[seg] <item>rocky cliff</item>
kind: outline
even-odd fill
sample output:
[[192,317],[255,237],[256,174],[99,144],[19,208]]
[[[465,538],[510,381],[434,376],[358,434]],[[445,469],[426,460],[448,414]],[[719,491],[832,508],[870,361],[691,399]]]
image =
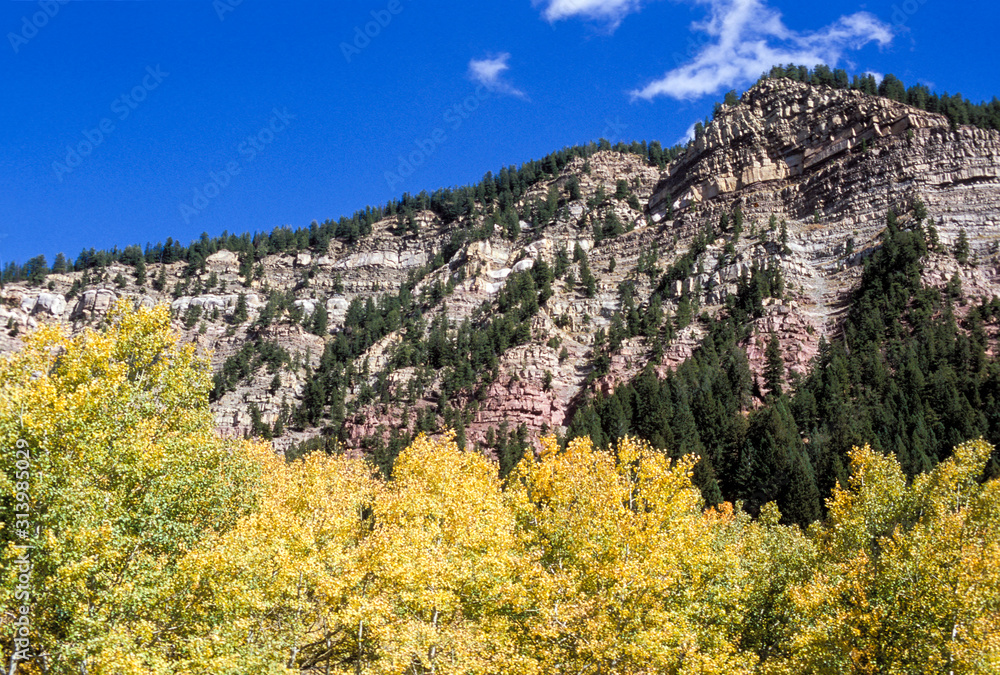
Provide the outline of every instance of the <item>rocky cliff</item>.
[[[14,284],[2,290],[0,350],[17,349],[20,335],[40,321],[58,321],[74,332],[99,322],[116,298],[124,296],[143,304],[170,302],[182,335],[210,356],[216,372],[249,342],[277,344],[291,356],[282,365],[250,371],[213,403],[220,432],[235,435],[279,423],[278,449],[321,434],[337,435],[348,448],[361,449],[401,429],[433,428],[459,420],[470,442],[483,444],[498,429],[523,427],[528,436],[565,428],[584,395],[609,393],[652,361],[661,374],[692,355],[707,325],[755,269],[780,269],[784,284],[780,296],[769,300],[744,345],[757,380],[763,376],[764,346],[771,335],[778,336],[788,372],[805,372],[822,336],[836,331],[865,257],[876,245],[890,207],[907,223],[916,204],[924,204],[942,245],[928,267],[926,280],[945,286],[957,273],[967,295],[997,295],[1000,231],[1000,134],[972,128],[950,128],[945,118],[859,92],[817,88],[786,80],[766,80],[748,91],[738,105],[726,106],[687,151],[663,171],[634,155],[607,150],[569,162],[561,171],[535,182],[514,206],[524,215],[514,236],[500,232],[453,247],[453,232],[484,226],[490,209],[483,206],[447,223],[430,210],[414,214],[415,225],[402,234],[395,218],[375,223],[370,234],[350,244],[335,239],[326,249],[265,255],[253,275],[241,274],[241,258],[227,250],[215,251],[193,275],[186,263],[148,264],[147,279],[165,278],[163,289],[137,285],[133,268],[119,264],[91,273],[81,289],[82,272],[48,276],[45,288]],[[531,320],[529,336],[500,355],[493,375],[474,386],[450,391],[442,374],[419,364],[400,366],[399,351],[443,314],[453,329],[467,319],[478,329],[497,311],[497,301],[509,280],[543,262],[555,268],[561,252],[583,251],[584,261],[573,261]],[[335,417],[296,427],[291,413],[300,406],[328,345],[342,335],[353,300],[395,295],[410,282],[420,321],[380,337],[349,364],[342,427]],[[619,327],[653,312],[654,296],[664,312],[663,327],[675,320],[682,329],[654,328],[609,342]],[[976,265],[959,265],[944,252],[965,230]],[[544,222],[530,220],[531,207],[557,196],[558,206]],[[303,327],[321,306],[329,319],[319,335]],[[259,321],[277,291],[288,300],[273,319]],[[718,227],[721,218],[742,220],[742,235]],[[597,278],[593,289],[583,287],[584,265]],[[247,321],[233,319],[245,302]],[[694,322],[679,320],[691,311]]]

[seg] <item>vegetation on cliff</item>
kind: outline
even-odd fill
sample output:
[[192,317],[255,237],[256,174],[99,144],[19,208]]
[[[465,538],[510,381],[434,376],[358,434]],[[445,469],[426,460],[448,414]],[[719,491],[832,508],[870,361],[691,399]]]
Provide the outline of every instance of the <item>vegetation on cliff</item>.
[[[753,514],[765,503],[776,500],[787,520],[805,525],[821,516],[823,500],[838,482],[845,483],[850,448],[869,442],[878,452],[895,454],[908,477],[925,472],[950,455],[952,447],[966,439],[981,436],[1000,444],[1000,363],[990,355],[986,328],[1000,319],[1000,298],[984,299],[970,307],[959,307],[960,290],[943,291],[923,285],[920,272],[934,225],[914,217],[904,229],[890,212],[880,246],[867,261],[841,335],[821,343],[820,355],[807,375],[783,392],[773,385],[763,392],[755,390],[743,347],[762,298],[781,295],[781,277],[755,271],[741,286],[722,319],[711,322],[710,333],[694,356],[661,380],[649,368],[609,397],[597,397],[578,410],[567,436],[586,435],[600,445],[634,434],[679,456],[692,453],[702,456],[696,480],[710,503],[741,500]],[[994,454],[987,465],[990,477],[1000,476],[1000,455]],[[761,407],[745,415],[754,396],[764,401]],[[780,386],[781,373],[771,379]]]
[[[825,520],[805,530],[784,523],[774,503],[763,504],[756,520],[728,502],[708,510],[692,480],[696,456],[672,458],[643,442],[624,437],[603,450],[581,437],[562,447],[549,437],[502,481],[496,465],[478,453],[461,451],[450,435],[435,441],[421,435],[398,457],[388,482],[366,461],[318,453],[288,464],[261,446],[214,439],[206,402],[210,380],[190,349],[178,346],[164,309],[134,310],[122,303],[103,330],[68,339],[49,326],[30,336],[24,350],[0,362],[0,447],[28,449],[30,469],[18,467],[13,451],[0,455],[0,644],[8,673],[22,599],[15,591],[28,574],[31,655],[17,672],[99,673],[339,672],[344,673],[560,673],[586,670],[623,673],[996,672],[1000,656],[1000,482],[982,479],[993,448],[982,440],[964,443],[934,469],[909,478],[896,460],[866,446],[849,451],[849,477],[833,491]],[[30,494],[26,516],[15,495]]]

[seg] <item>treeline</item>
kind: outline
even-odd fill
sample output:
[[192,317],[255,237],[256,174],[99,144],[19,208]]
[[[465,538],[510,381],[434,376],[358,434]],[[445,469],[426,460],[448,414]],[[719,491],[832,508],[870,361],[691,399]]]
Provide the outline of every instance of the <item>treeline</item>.
[[[694,478],[709,503],[740,500],[755,515],[764,503],[776,501],[787,521],[807,524],[823,516],[825,499],[838,482],[845,485],[849,449],[869,441],[878,452],[896,455],[905,473],[912,477],[939,464],[962,439],[980,437],[1000,443],[1000,362],[988,355],[990,330],[1000,324],[1000,299],[990,298],[960,309],[961,283],[957,275],[944,291],[922,285],[920,272],[929,245],[939,247],[932,223],[923,221],[924,209],[918,204],[906,228],[890,211],[881,246],[865,263],[862,281],[841,334],[829,342],[821,338],[819,356],[805,377],[785,372],[777,336],[761,336],[768,344],[763,387],[753,382],[741,343],[751,336],[752,320],[762,314],[762,298],[783,295],[783,283],[777,270],[758,270],[740,282],[739,293],[729,298],[727,316],[707,324],[709,334],[693,357],[661,380],[649,368],[606,398],[597,397],[581,406],[570,425],[568,437],[587,436],[606,444],[628,435],[638,435],[678,456],[691,453],[701,456]],[[1000,476],[1000,454],[989,459],[988,476]],[[745,415],[753,399],[765,401],[762,407]]]
[[825,65],[819,65],[812,69],[805,66],[790,64],[786,66],[775,66],[760,79],[784,78],[817,86],[856,90],[872,96],[882,96],[933,113],[945,115],[953,126],[970,125],[985,129],[1000,130],[1000,101],[995,97],[989,102],[973,103],[958,93],[950,95],[946,92],[942,94],[931,92],[925,84],[915,84],[908,87],[894,74],[886,74],[880,83],[872,74],[855,75],[851,79],[843,69],[832,69]]
[[[498,173],[488,172],[478,184],[454,188],[443,188],[430,193],[425,190],[414,196],[408,193],[383,205],[369,206],[349,216],[313,223],[307,228],[278,227],[269,232],[234,234],[223,232],[219,237],[211,237],[206,233],[186,246],[170,237],[165,242],[105,250],[85,249],[72,261],[59,252],[50,267],[45,256],[37,256],[22,265],[14,261],[6,263],[0,276],[0,283],[29,282],[40,286],[48,274],[88,270],[101,270],[114,263],[136,266],[150,264],[186,262],[192,271],[203,271],[205,258],[223,249],[239,254],[244,265],[251,266],[269,254],[292,253],[309,250],[323,252],[334,239],[351,244],[371,233],[374,224],[384,219],[397,218],[396,232],[401,235],[419,232],[418,213],[430,211],[447,226],[462,218],[478,212],[495,217],[491,224],[507,222],[501,219],[527,191],[541,180],[552,178],[576,158],[589,158],[601,150],[641,156],[652,165],[663,168],[682,151],[682,147],[663,148],[658,141],[619,142],[614,145],[603,139],[597,142],[565,148],[538,160],[531,160],[519,166],[504,167]],[[251,270],[243,269],[240,274],[247,277]],[[484,236],[493,235],[491,227]]]
[[[896,460],[866,446],[849,452],[846,479],[832,495],[825,520],[805,530],[784,524],[776,505],[764,504],[755,520],[730,503],[710,510],[691,481],[696,457],[674,458],[628,437],[602,450],[583,437],[562,448],[550,436],[502,481],[495,463],[444,438],[419,437],[401,453],[387,481],[365,460],[317,452],[288,464],[265,446],[216,438],[206,397],[211,383],[192,346],[178,347],[166,308],[135,311],[125,302],[113,309],[103,335],[68,338],[43,328],[27,338],[25,348],[0,360],[0,446],[17,450],[0,455],[0,611],[26,620],[0,622],[0,648],[8,657],[25,644],[21,625],[30,624],[30,641],[17,672],[150,674],[244,672],[295,673],[530,673],[544,675],[572,672],[774,675],[805,673],[995,673],[1000,651],[1000,481],[983,479],[992,448],[983,441],[964,442],[935,469],[910,478]],[[18,594],[30,587],[30,605]]]

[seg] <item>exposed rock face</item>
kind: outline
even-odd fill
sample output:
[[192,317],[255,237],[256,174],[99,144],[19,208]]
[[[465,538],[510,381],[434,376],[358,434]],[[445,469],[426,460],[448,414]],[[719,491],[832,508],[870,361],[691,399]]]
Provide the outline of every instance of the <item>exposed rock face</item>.
[[[619,384],[627,382],[638,374],[650,362],[652,356],[646,341],[640,338],[635,338],[625,342],[620,350],[612,355],[609,373],[595,381],[592,387],[594,392],[606,396],[612,395]],[[694,323],[680,332],[666,349],[662,357],[653,367],[658,376],[662,378],[692,356],[706,333],[705,328]]]
[[238,257],[234,252],[223,250],[206,257],[206,267],[209,271],[224,274],[235,274],[239,272],[240,266],[240,262]]
[[[218,310],[226,314],[232,314],[235,310],[239,301],[239,294],[230,294],[225,296],[211,295],[204,295],[196,297],[185,296],[174,300],[171,304],[171,310],[175,313],[185,313],[190,306],[201,307],[203,312],[211,312]],[[260,296],[255,293],[244,293],[244,297],[248,310],[260,310],[266,303],[261,300]]]
[[[608,395],[662,354],[652,366],[661,377],[693,354],[727,301],[754,269],[779,268],[784,281],[783,298],[767,301],[745,345],[751,369],[761,389],[767,341],[777,335],[787,372],[806,373],[822,336],[837,332],[860,276],[862,262],[877,249],[887,210],[894,206],[906,228],[913,199],[922,198],[946,251],[965,228],[977,266],[961,265],[945,254],[933,256],[925,271],[925,283],[954,288],[957,277],[967,298],[1000,294],[1000,133],[949,127],[946,119],[883,99],[778,80],[757,84],[737,106],[726,107],[698,141],[664,173],[635,155],[607,151],[572,160],[559,174],[539,180],[517,201],[521,234],[511,241],[499,231],[485,240],[452,242],[453,231],[483,228],[486,216],[483,206],[447,226],[431,210],[413,213],[417,231],[400,234],[395,217],[373,224],[371,233],[351,244],[333,239],[324,250],[294,250],[248,261],[224,249],[205,256],[205,272],[187,275],[184,263],[147,264],[148,279],[166,278],[159,291],[134,284],[134,269],[119,264],[91,275],[91,283],[74,299],[70,289],[82,274],[52,275],[50,292],[15,284],[0,291],[0,352],[18,348],[21,334],[43,321],[60,321],[76,332],[100,321],[119,296],[143,305],[168,302],[184,339],[193,342],[217,371],[249,341],[276,344],[292,357],[277,375],[263,366],[212,403],[220,432],[233,436],[251,433],[251,404],[269,427],[282,418],[286,433],[274,441],[279,449],[320,433],[331,421],[288,432],[287,413],[299,407],[328,347],[342,336],[351,302],[377,300],[409,283],[424,329],[443,314],[451,326],[496,315],[498,297],[513,276],[555,263],[561,252],[583,251],[596,281],[591,294],[581,286],[582,264],[572,261],[564,277],[551,283],[553,293],[530,322],[530,340],[498,356],[497,378],[443,400],[444,377],[423,364],[396,367],[394,357],[406,340],[405,329],[382,337],[351,364],[343,429],[337,429],[349,450],[358,451],[368,438],[405,427],[413,432],[420,411],[462,410],[468,442],[484,443],[490,429],[526,427],[530,437],[565,429],[583,395]],[[666,317],[676,317],[684,300],[695,319],[666,345],[632,333],[608,357],[607,374],[594,380],[596,336],[623,321],[623,290],[630,290],[640,317],[659,288]],[[741,237],[715,235],[682,277],[664,281],[663,273],[682,258],[706,227],[739,206],[745,218]],[[548,222],[536,222],[534,205],[544,203],[552,189],[560,196],[557,210]],[[286,308],[270,323],[257,321],[271,297],[280,297]],[[312,318],[320,306],[327,311],[327,335],[313,335]],[[243,324],[234,315],[242,293],[249,319]],[[602,224],[618,220],[619,232],[603,236]],[[568,197],[571,179],[580,191],[579,199]],[[614,196],[623,181],[631,198]]]
[[814,324],[800,311],[797,303],[793,301],[787,305],[772,299],[768,304],[765,316],[757,320],[754,324],[752,336],[742,345],[747,353],[752,375],[759,392],[767,393],[764,383],[764,372],[767,361],[766,350],[772,335],[777,336],[784,364],[784,370],[786,374],[796,373],[800,375],[806,375],[814,358],[819,354],[819,332]]
[[889,207],[903,208],[918,195],[943,222],[941,232],[950,240],[964,226],[974,240],[992,236],[984,229],[998,226],[997,204],[1000,199],[1000,133],[968,127],[951,130],[947,119],[884,98],[864,96],[861,92],[817,88],[782,79],[762,82],[746,93],[739,105],[727,107],[706,132],[672,167],[658,186],[649,208],[656,214],[664,212],[670,199],[679,210],[699,206],[711,212],[739,203],[748,217],[765,219],[772,214],[803,221],[817,215],[822,222],[835,221],[843,234],[878,226]]
[[24,312],[37,315],[43,314],[49,317],[62,318],[67,306],[66,298],[60,294],[42,293],[35,297],[25,297],[22,301],[21,307]]
[[85,291],[73,311],[73,318],[85,320],[89,320],[106,314],[118,297],[117,293],[108,289],[100,289]]

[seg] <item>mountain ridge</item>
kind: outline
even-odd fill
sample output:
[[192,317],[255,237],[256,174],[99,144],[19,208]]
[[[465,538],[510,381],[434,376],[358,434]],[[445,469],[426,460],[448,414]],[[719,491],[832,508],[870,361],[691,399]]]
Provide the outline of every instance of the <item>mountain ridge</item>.
[[[881,97],[770,78],[752,87],[737,104],[723,106],[701,136],[663,171],[640,156],[606,149],[585,157],[573,157],[514,197],[487,194],[447,225],[435,211],[417,208],[375,221],[356,241],[330,240],[324,249],[267,254],[249,264],[233,251],[215,251],[201,261],[145,264],[148,279],[165,281],[159,292],[139,283],[134,268],[114,262],[87,286],[80,283],[86,272],[49,275],[49,292],[16,283],[3,289],[0,319],[8,324],[0,350],[17,349],[20,334],[43,316],[78,330],[99,322],[116,296],[129,296],[144,304],[170,300],[179,330],[211,357],[218,384],[213,407],[221,433],[273,435],[280,451],[310,440],[311,448],[337,438],[351,452],[365,452],[390,467],[393,455],[416,431],[458,428],[463,439],[502,459],[548,431],[567,432],[575,412],[594,396],[608,396],[650,364],[661,376],[694,355],[716,316],[723,316],[744,282],[762,270],[774,269],[781,288],[765,299],[742,344],[757,390],[755,407],[766,397],[767,339],[776,336],[786,373],[806,374],[824,339],[837,333],[866,260],[879,248],[890,209],[912,224],[923,209],[944,246],[965,237],[981,264],[971,268],[939,253],[930,259],[924,278],[942,289],[957,276],[968,297],[998,295],[996,243],[1000,238],[1000,133],[971,127],[952,128],[948,118]],[[83,291],[66,301],[75,284]],[[461,363],[479,364],[471,374]]]

